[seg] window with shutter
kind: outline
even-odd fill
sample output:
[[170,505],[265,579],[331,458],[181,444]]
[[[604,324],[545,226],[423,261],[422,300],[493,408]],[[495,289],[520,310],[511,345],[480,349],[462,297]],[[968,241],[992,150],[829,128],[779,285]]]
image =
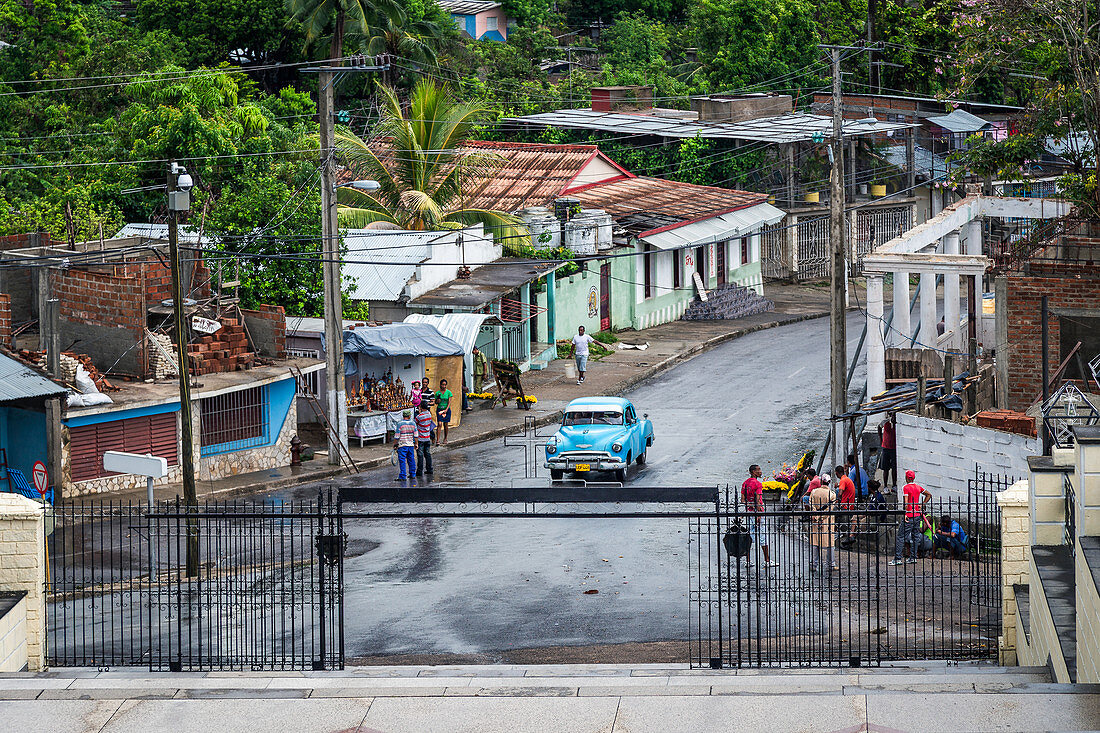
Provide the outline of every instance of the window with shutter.
[[169,466],[178,465],[177,413],[164,413],[156,415],[138,417],[70,428],[70,477],[73,482],[95,479],[114,474],[103,470],[103,454],[107,451],[120,451],[165,457]]

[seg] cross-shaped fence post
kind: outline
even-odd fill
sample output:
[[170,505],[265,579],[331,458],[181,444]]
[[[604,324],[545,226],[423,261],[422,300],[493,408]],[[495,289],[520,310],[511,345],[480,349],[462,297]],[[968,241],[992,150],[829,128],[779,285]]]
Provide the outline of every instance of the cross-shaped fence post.
[[546,445],[548,436],[538,436],[535,416],[527,415],[524,422],[524,431],[522,435],[510,435],[504,437],[504,445],[510,447],[522,447],[524,451],[524,458],[525,478],[538,477],[538,463],[539,449]]

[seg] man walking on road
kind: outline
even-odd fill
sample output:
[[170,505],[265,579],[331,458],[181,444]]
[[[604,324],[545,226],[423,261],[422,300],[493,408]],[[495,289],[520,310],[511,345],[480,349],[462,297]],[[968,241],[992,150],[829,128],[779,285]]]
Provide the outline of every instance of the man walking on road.
[[586,334],[584,326],[579,326],[577,335],[572,338],[570,355],[575,357],[577,372],[578,370],[578,385],[582,384],[585,380],[585,376],[587,368],[587,363],[590,353],[589,344],[595,341],[594,338]]
[[395,430],[395,449],[398,455],[399,475],[395,480],[402,481],[412,477],[416,471],[415,447],[417,442],[417,426],[411,419],[412,415],[411,410],[405,410],[402,415],[402,419],[397,424]]
[[[763,485],[761,481],[762,471],[759,465],[754,464],[749,467],[749,478],[744,481],[741,488],[742,500],[747,516],[748,529],[754,543],[759,543],[761,548],[764,562],[764,568],[779,564],[771,562],[768,541],[764,531],[764,526],[762,514],[764,510]],[[747,560],[746,565],[752,565]]]
[[[896,490],[897,470],[895,413],[890,411],[885,421],[878,427],[881,449],[881,457],[879,466],[883,472],[882,484],[885,489],[892,488]],[[891,472],[893,479],[891,483]]]
[[417,466],[416,475],[420,476],[426,473],[429,477],[434,474],[431,450],[431,440],[435,425],[432,416],[430,407],[423,403],[418,409],[415,419],[417,431]]
[[915,473],[911,470],[907,470],[905,475],[906,483],[903,488],[905,513],[898,526],[895,548],[895,558],[890,561],[889,565],[898,565],[903,563],[902,554],[907,541],[910,545],[909,563],[917,563],[917,552],[921,546],[922,536],[922,527],[921,516],[932,496],[930,492],[915,482]]

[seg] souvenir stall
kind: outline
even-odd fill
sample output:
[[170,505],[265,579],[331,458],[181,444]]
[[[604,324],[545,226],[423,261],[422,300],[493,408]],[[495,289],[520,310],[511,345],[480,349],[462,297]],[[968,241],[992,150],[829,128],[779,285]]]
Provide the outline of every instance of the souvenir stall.
[[[349,439],[357,438],[361,442],[374,438],[384,439],[388,433],[392,433],[404,410],[412,408],[412,382],[423,380],[427,359],[433,365],[455,361],[461,374],[462,347],[429,324],[395,323],[378,326],[356,327],[343,332],[345,379],[348,407]],[[458,395],[462,385],[451,385],[451,389]],[[439,384],[433,379],[433,388]],[[453,411],[456,417],[460,415],[459,411]],[[453,418],[452,427],[458,424]]]

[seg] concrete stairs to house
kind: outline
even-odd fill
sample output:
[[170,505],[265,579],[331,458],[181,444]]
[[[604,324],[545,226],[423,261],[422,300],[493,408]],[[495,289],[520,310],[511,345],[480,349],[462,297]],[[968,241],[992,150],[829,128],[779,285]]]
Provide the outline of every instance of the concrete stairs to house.
[[[355,667],[335,672],[222,672],[163,674],[140,670],[55,669],[43,674],[0,675],[0,713],[14,730],[31,729],[46,716],[53,729],[63,729],[56,717],[68,713],[102,731],[143,729],[170,713],[187,730],[201,730],[200,721],[233,728],[239,719],[264,730],[270,716],[283,724],[269,729],[324,730],[619,731],[655,730],[668,731],[818,730],[822,731],[1007,730],[1092,730],[1100,728],[1100,685],[1051,684],[1047,668],[1006,668],[979,663],[910,662],[863,668],[696,670],[667,665],[522,665]],[[356,727],[324,718],[352,708],[360,714]],[[308,721],[303,728],[286,727],[298,717]],[[125,721],[114,720],[123,711]]]
[[546,368],[550,362],[557,358],[556,345],[538,342],[531,343],[531,351],[530,370],[536,371],[540,371]]
[[709,293],[707,301],[696,299],[687,309],[681,317],[682,320],[720,320],[741,318],[774,310],[774,303],[758,294],[753,290],[736,284],[724,284]]

